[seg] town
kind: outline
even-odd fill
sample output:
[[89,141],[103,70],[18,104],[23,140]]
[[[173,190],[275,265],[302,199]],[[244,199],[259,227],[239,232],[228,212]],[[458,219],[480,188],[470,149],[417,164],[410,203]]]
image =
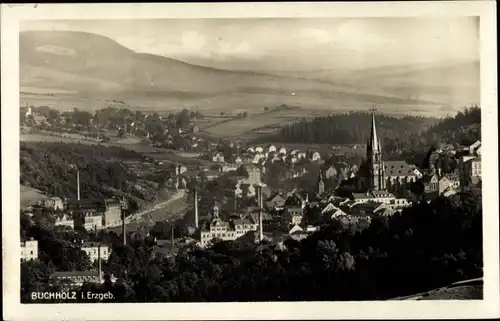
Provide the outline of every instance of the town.
[[[76,137],[90,148],[114,146],[113,140],[141,138],[148,141],[144,160],[136,165],[142,169],[151,170],[159,176],[170,197],[178,197],[185,205],[176,214],[167,206],[155,210],[160,213],[158,220],[153,218],[148,209],[131,209],[130,201],[125,195],[109,198],[81,197],[82,184],[78,166],[69,163],[68,172],[76,178],[76,197],[64,195],[54,187],[42,199],[21,207],[21,262],[51,262],[50,274],[36,282],[30,279],[23,281],[22,295],[39,288],[81,289],[89,284],[119,283],[126,279],[126,270],[116,267],[123,258],[128,243],[141,250],[148,260],[174,259],[178,256],[216,248],[228,242],[244,241],[255,245],[255,251],[273,253],[274,257],[289,250],[290,241],[300,242],[316,235],[327,225],[337,221],[345,230],[364,230],[383,219],[399,216],[404,210],[420,204],[430,204],[435,200],[463,195],[472,190],[481,190],[481,141],[477,140],[469,145],[460,145],[452,141],[430,148],[418,165],[401,159],[391,160],[386,157],[378,124],[378,112],[370,111],[366,126],[370,137],[355,144],[343,144],[306,148],[295,148],[277,143],[247,145],[245,141],[213,141],[200,137],[197,122],[204,115],[186,110],[164,117],[157,115],[110,108],[92,113],[78,111],[59,113],[56,109],[31,107],[21,108],[22,131],[29,134],[38,133],[64,138]],[[197,155],[191,158],[171,157],[187,152]],[[54,244],[50,252],[46,251],[48,244]],[[121,260],[109,258],[120,255]]]

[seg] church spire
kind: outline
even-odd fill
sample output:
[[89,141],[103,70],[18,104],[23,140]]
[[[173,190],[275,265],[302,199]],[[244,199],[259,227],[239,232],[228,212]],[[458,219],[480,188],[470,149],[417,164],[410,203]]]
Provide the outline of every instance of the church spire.
[[375,110],[372,110],[372,120],[370,136],[369,145],[369,149],[373,152],[380,152],[380,146],[378,137],[376,129],[375,118]]

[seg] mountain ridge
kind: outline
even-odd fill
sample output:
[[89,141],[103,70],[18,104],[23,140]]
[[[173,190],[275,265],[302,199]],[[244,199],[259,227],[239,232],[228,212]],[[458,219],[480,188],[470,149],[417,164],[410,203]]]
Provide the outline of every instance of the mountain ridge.
[[148,53],[136,52],[105,36],[76,31],[25,31],[20,33],[20,82],[21,90],[26,87],[39,88],[42,93],[46,88],[63,89],[71,92],[84,94],[89,97],[114,96],[118,99],[130,101],[135,105],[153,105],[168,109],[185,105],[206,105],[208,109],[218,105],[221,110],[233,109],[235,103],[242,108],[260,108],[267,105],[291,104],[300,107],[327,109],[336,108],[365,108],[369,104],[392,105],[410,106],[414,109],[435,107],[440,105],[444,108],[448,108],[445,103],[426,98],[408,97],[363,85],[339,79],[323,79],[319,77],[296,77],[263,72],[229,70],[191,64],[184,61]]

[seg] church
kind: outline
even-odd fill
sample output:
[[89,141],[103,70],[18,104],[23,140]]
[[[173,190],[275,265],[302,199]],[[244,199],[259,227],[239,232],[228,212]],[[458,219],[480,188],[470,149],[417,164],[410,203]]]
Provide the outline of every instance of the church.
[[375,120],[375,114],[372,115],[370,135],[367,142],[366,155],[366,162],[364,165],[364,170],[360,171],[357,180],[357,190],[370,191],[388,191],[402,197],[406,188],[406,184],[414,182],[422,176],[416,167],[409,164],[405,161],[383,161],[382,154],[382,148],[377,131]]

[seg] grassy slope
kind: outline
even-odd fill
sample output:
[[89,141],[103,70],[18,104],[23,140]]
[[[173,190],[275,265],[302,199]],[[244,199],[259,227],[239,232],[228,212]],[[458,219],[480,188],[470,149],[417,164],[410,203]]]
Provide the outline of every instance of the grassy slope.
[[188,105],[197,106],[201,109],[220,110],[251,109],[271,105],[285,104],[322,109],[339,108],[368,108],[374,103],[386,106],[390,109],[405,108],[430,109],[427,103],[405,99],[398,99],[370,92],[365,92],[350,84],[326,82],[315,79],[306,79],[248,72],[228,71],[192,65],[168,58],[146,54],[138,54],[120,45],[108,38],[91,34],[75,32],[25,32],[20,35],[21,90],[26,87],[44,89],[48,92],[55,89],[78,93],[54,94],[56,96],[22,95],[21,101],[35,104],[39,100],[50,106],[76,105],[83,108],[95,109],[94,105],[106,104],[95,99],[111,98],[125,101],[129,106],[158,109],[170,109]]

